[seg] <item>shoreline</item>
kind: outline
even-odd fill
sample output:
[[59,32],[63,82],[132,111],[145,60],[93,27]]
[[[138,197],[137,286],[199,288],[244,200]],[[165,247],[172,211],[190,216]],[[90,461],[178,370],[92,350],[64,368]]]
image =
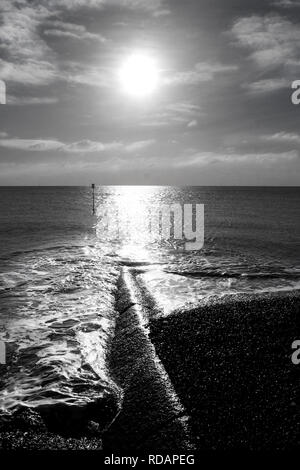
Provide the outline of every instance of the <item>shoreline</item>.
[[[111,374],[124,389],[124,403],[109,429],[103,433],[92,427],[75,437],[50,432],[34,412],[0,427],[0,449],[6,450],[19,449],[53,449],[96,450],[121,452],[130,445],[131,449],[164,451],[173,450],[182,444],[182,449],[211,450],[231,450],[238,448],[249,450],[265,450],[290,449],[298,446],[297,431],[300,422],[299,409],[299,389],[296,385],[296,368],[290,360],[292,342],[300,335],[299,302],[299,291],[263,293],[258,295],[238,294],[202,302],[195,308],[179,310],[168,316],[159,318],[151,314],[155,309],[128,269],[124,269],[119,284],[117,303],[119,313],[118,324],[110,356]],[[180,411],[172,406],[166,392],[168,385],[172,387],[175,398],[181,406]],[[132,367],[135,374],[129,385],[125,383],[128,372]],[[157,355],[163,369],[162,375],[157,368]],[[128,430],[130,438],[124,441],[124,434]],[[138,364],[140,350],[144,360]],[[152,431],[146,431],[149,425]]]

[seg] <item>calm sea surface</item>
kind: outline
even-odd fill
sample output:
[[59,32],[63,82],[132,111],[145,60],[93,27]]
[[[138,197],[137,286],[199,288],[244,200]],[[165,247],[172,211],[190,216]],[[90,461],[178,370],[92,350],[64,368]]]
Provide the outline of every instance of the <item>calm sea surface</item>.
[[[117,387],[111,378],[106,366],[107,345],[114,333],[115,318],[114,301],[117,280],[122,265],[133,267],[138,271],[139,281],[145,284],[161,309],[162,315],[166,315],[176,308],[197,303],[199,299],[213,295],[298,289],[300,280],[299,243],[300,226],[299,222],[300,188],[240,188],[104,187],[96,189],[96,206],[99,214],[92,216],[92,189],[84,187],[28,187],[24,188],[0,188],[0,339],[7,344],[7,365],[0,367],[0,411],[7,412],[21,405],[38,406],[59,403],[74,405],[87,403]],[[166,204],[182,204],[196,203],[205,205],[205,243],[203,249],[197,252],[184,250],[184,240],[152,240],[147,232],[147,214]],[[129,222],[129,229],[124,236],[117,222],[115,234],[105,232],[102,218],[104,209],[113,210]]]

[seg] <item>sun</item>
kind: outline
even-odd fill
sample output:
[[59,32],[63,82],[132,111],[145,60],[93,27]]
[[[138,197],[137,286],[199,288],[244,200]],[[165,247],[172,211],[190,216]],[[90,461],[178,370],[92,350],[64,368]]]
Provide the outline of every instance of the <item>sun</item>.
[[159,83],[159,69],[155,60],[146,54],[140,53],[134,53],[125,60],[119,71],[119,79],[123,91],[132,96],[142,98],[150,95],[157,90]]

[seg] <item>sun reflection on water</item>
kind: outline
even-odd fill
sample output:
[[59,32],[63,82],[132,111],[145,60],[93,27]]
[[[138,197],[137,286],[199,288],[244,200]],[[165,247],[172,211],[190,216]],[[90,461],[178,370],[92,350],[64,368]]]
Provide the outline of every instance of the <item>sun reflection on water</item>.
[[[151,251],[154,241],[151,232],[151,214],[160,203],[162,196],[161,188],[157,187],[121,186],[110,188],[108,196],[103,203],[99,205],[98,218],[98,237],[106,237],[108,243],[114,244],[118,255],[122,258],[138,261],[151,262]],[[108,232],[104,222],[103,214],[105,213],[106,218],[109,214],[110,224]]]

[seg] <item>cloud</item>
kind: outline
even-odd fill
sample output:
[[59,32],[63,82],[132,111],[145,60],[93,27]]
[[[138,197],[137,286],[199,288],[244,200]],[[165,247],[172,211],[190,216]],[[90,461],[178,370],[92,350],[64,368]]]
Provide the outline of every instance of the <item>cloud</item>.
[[196,114],[194,113],[198,114],[200,111],[200,107],[190,102],[177,102],[166,105],[165,109],[166,111],[180,115],[189,116]]
[[94,39],[101,40],[102,43],[106,40],[102,38],[101,38],[97,35],[90,33],[87,32],[77,33],[69,31],[62,30],[56,29],[49,29],[44,31],[44,35],[49,37],[66,38],[83,40],[84,39]]
[[67,38],[78,40],[94,40],[102,42],[106,42],[106,39],[101,35],[93,33],[87,31],[86,27],[82,25],[55,20],[56,21],[48,21],[45,26],[49,28],[43,31],[43,34],[48,37]]
[[17,83],[21,83],[23,85],[46,85],[50,83],[59,78],[59,73],[55,65],[49,62],[32,58],[25,62],[11,62],[4,60],[0,59],[1,79],[7,82]]
[[63,8],[69,10],[74,10],[84,8],[103,8],[111,6],[118,6],[131,9],[140,9],[152,12],[153,11],[161,10],[163,5],[163,0],[47,0],[47,4],[51,7],[58,8],[56,7]]
[[18,2],[2,0],[1,5],[1,23],[0,36],[1,48],[5,50],[10,56],[16,60],[26,59],[29,60],[34,54],[34,58],[38,58],[43,59],[45,55],[51,51],[46,43],[41,39],[38,33],[38,27],[49,15],[49,11],[41,5],[35,5],[32,7],[30,3],[24,1],[18,5]]
[[[274,92],[286,88],[290,88],[292,82],[295,76],[300,70],[300,29],[299,24],[277,14],[268,14],[263,16],[257,15],[241,18],[235,21],[231,30],[231,35],[235,41],[235,45],[248,51],[247,59],[250,60],[249,65],[253,68],[253,81],[242,85],[245,90],[254,94],[260,94]],[[269,78],[256,79],[258,75],[267,74]],[[248,73],[251,77],[251,68]]]
[[69,82],[77,84],[93,86],[106,88],[111,86],[112,82],[111,71],[107,69],[102,66],[85,65],[79,64],[75,62],[65,62],[65,69],[61,78]]
[[272,2],[272,5],[284,8],[299,8],[300,6],[300,4],[298,0],[280,0]]
[[94,153],[99,152],[122,151],[132,153],[142,150],[154,144],[154,140],[137,141],[132,143],[112,142],[105,143],[97,141],[83,140],[71,143],[66,143],[56,140],[33,139],[3,138],[0,141],[0,147],[11,149],[35,152],[53,151],[53,150],[66,153]]
[[48,17],[49,11],[43,5],[33,5],[23,0],[22,3],[12,1],[2,0],[1,8],[0,48],[5,54],[5,59],[0,59],[1,74],[1,78],[6,81],[19,82],[26,84],[31,83],[36,85],[41,84],[48,83],[56,77],[57,71],[53,62],[54,58],[53,52],[39,35],[38,28],[41,23]]
[[138,141],[131,144],[129,144],[125,146],[125,150],[128,152],[134,152],[142,150],[151,146],[156,143],[154,139],[150,139],[148,140]]
[[187,126],[189,128],[194,128],[198,127],[198,122],[197,120],[193,120],[189,122]]
[[203,114],[200,107],[190,102],[186,102],[176,102],[172,103],[162,106],[160,110],[156,112],[148,113],[141,119],[140,124],[143,127],[166,127],[172,125],[188,126],[189,122],[195,121]]
[[195,167],[203,165],[220,163],[245,163],[258,164],[271,163],[277,161],[289,161],[299,159],[299,153],[295,150],[287,152],[279,153],[265,152],[267,153],[232,153],[198,152],[184,157],[177,160],[174,165],[177,168],[182,168]]
[[17,106],[38,105],[47,105],[54,104],[58,102],[58,98],[56,97],[44,97],[24,96],[20,96],[8,95],[7,100],[7,105]]
[[29,139],[20,139],[16,138],[8,139],[0,139],[0,146],[5,148],[12,149],[28,151],[45,151],[56,150],[60,149],[62,145],[61,142],[55,140]]
[[212,80],[216,74],[231,72],[238,70],[237,66],[218,64],[201,63],[197,63],[193,69],[188,71],[173,73],[172,76],[166,78],[165,83],[169,85],[197,85],[202,82],[206,82]]
[[157,11],[162,12],[162,10],[165,14],[166,10],[163,8],[165,1],[163,0],[110,0],[105,0],[104,4],[108,5],[112,4],[113,5],[120,5],[118,6],[134,9],[143,9],[147,11],[151,11],[155,12]]
[[278,143],[287,143],[300,145],[300,134],[294,133],[282,132],[280,132],[272,135],[268,135],[261,137],[265,140]]
[[67,144],[68,143],[62,143],[59,149],[61,151],[69,153],[88,153],[101,152],[121,149],[122,145],[121,143],[115,142],[104,143],[102,142],[87,140],[84,140],[76,142]]
[[245,89],[251,93],[256,94],[267,93],[277,91],[281,89],[286,89],[291,87],[291,83],[288,79],[282,78],[270,78],[272,79],[267,79],[261,80],[247,84],[244,84],[243,87]]
[[[58,61],[53,52],[46,44],[36,33],[33,27],[27,28],[20,36],[20,42],[14,40],[14,36],[18,37],[17,25],[13,25],[14,34],[9,35],[10,39],[3,43],[3,29],[0,28],[0,42],[2,38],[1,47],[5,49],[8,57],[6,60],[0,59],[1,79],[8,82],[17,83],[24,85],[47,85],[54,81],[63,80],[71,82],[96,86],[107,86],[111,81],[101,67],[96,67],[73,62],[64,61],[63,66],[59,66]],[[85,28],[78,25],[73,25],[69,23],[57,22],[53,22],[57,26],[61,24],[61,29],[46,30],[51,34],[71,37],[79,39],[88,38],[96,38],[101,42],[105,41],[103,37],[98,35],[93,35],[87,32]],[[5,21],[9,21],[10,16]]]
[[251,58],[259,68],[276,67],[284,65],[295,65],[300,59],[299,45],[300,39],[300,29],[298,25],[278,15],[270,15],[262,16],[255,15],[238,19],[232,27],[231,32],[236,41],[237,45],[249,50]]

